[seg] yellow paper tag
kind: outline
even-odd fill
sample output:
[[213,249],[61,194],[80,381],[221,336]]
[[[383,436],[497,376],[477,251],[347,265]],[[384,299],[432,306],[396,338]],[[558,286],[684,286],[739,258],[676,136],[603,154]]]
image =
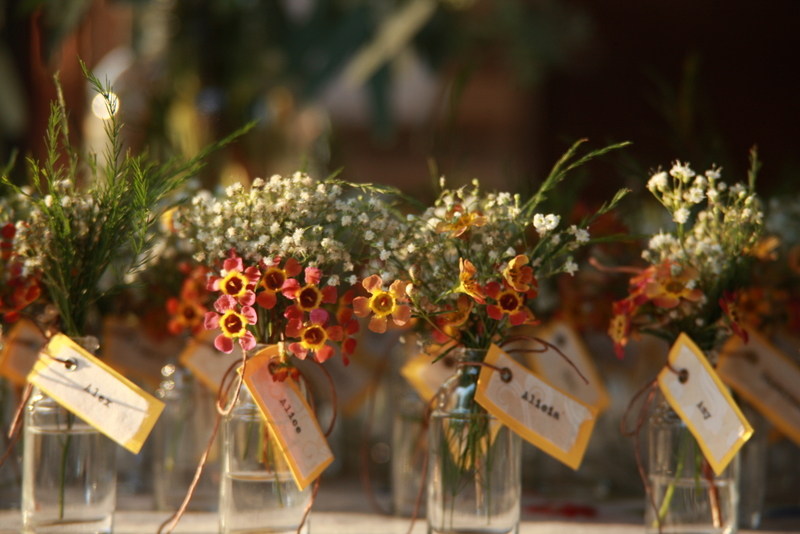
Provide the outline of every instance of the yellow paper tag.
[[277,439],[280,448],[289,466],[298,488],[302,490],[317,478],[334,459],[325,437],[310,407],[294,382],[289,377],[283,382],[275,382],[269,369],[270,361],[279,357],[279,348],[274,345],[264,349],[248,361],[243,377],[244,383],[265,417],[272,433]]
[[707,460],[717,475],[721,473],[752,434],[753,429],[743,415],[720,379],[695,343],[682,332],[669,352],[668,360],[674,370],[680,372],[687,371],[684,382],[681,375],[666,367],[658,374],[658,384],[670,405],[685,423],[697,441]]
[[485,409],[525,439],[575,470],[579,467],[593,429],[597,414],[597,409],[552,386],[514,360],[495,345],[491,345],[484,362],[501,369],[508,368],[512,375],[507,383],[503,378],[503,374],[487,367],[482,368],[477,387],[475,398]]
[[29,373],[38,357],[40,350],[48,343],[44,335],[34,323],[27,319],[20,319],[11,329],[8,334],[4,336],[2,352],[0,352],[0,374],[19,386],[25,385]]
[[755,332],[750,332],[749,342],[746,346],[738,336],[732,337],[722,349],[716,371],[722,380],[756,408],[783,433],[800,447],[800,368],[762,336]]
[[456,370],[455,361],[454,357],[446,356],[437,362],[433,363],[434,358],[436,357],[423,353],[412,358],[401,367],[400,373],[409,383],[425,402],[429,402],[435,396],[439,389],[446,380],[455,374]]
[[[588,380],[588,384],[582,380],[569,363],[555,351],[551,350],[544,352],[526,352],[528,366],[551,385],[571,395],[586,404],[596,407],[599,413],[606,409],[610,403],[610,398],[595,364],[580,336],[568,322],[556,320],[550,323],[543,329],[536,332],[536,336],[554,345],[568,357]],[[530,348],[540,349],[542,345],[534,341],[523,342]]]
[[129,321],[122,317],[112,316],[105,319],[103,323],[103,343],[101,347],[104,362],[126,376],[139,378],[151,384],[158,384],[161,379],[161,368],[165,365],[169,358],[178,354],[182,347],[183,341],[177,337],[172,337],[162,340],[153,339],[135,322]]
[[238,343],[234,345],[233,351],[229,354],[217,350],[214,344],[214,339],[219,333],[215,331],[204,331],[188,344],[179,357],[179,363],[190,370],[200,382],[215,394],[219,391],[224,374],[235,363],[242,360],[242,350]]
[[28,377],[28,381],[37,386],[61,405],[134,454],[138,453],[157,420],[164,407],[163,403],[150,395],[96,358],[63,334],[56,334],[41,353]]

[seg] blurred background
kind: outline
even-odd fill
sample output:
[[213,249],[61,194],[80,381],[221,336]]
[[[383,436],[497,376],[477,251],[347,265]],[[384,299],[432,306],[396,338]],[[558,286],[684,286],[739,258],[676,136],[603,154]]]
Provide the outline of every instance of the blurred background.
[[[750,146],[757,145],[763,164],[758,189],[766,198],[797,197],[800,170],[800,51],[796,26],[800,16],[800,1],[583,0],[0,0],[0,161],[44,156],[43,136],[55,90],[52,75],[59,73],[76,143],[90,150],[103,140],[103,120],[80,70],[78,57],[117,93],[127,144],[135,153],[145,149],[159,156],[194,155],[202,147],[255,119],[256,130],[212,159],[199,180],[208,188],[303,169],[319,179],[342,167],[345,180],[393,185],[425,203],[436,197],[440,174],[454,187],[479,177],[484,188],[524,193],[534,191],[559,156],[576,140],[588,137],[591,148],[626,140],[634,143],[581,169],[551,202],[553,212],[581,215],[626,186],[634,191],[621,207],[621,221],[603,221],[607,233],[656,231],[664,219],[647,220],[652,197],[644,187],[652,171],[679,158],[701,172],[716,163],[729,183],[745,180]],[[618,434],[619,419],[634,391],[659,368],[663,347],[638,347],[648,358],[616,359],[606,333],[612,300],[625,293],[627,281],[583,268],[580,277],[547,292],[543,286],[539,299],[578,327],[608,387],[613,406],[599,424],[584,466],[577,474],[528,449],[525,474],[541,497],[567,495],[580,502],[610,495],[636,495],[633,516],[641,518],[641,490],[630,441]],[[384,387],[365,403],[373,409],[352,428],[374,423],[369,457],[378,495],[387,491],[391,417],[385,415],[398,396]],[[768,501],[789,504],[796,520],[798,477],[783,469],[799,456],[794,446],[772,432],[770,442],[784,445],[773,450]],[[364,408],[364,391],[377,364],[365,356],[361,381],[352,366],[339,399],[352,395],[356,408]],[[597,518],[594,508],[555,508],[536,500],[524,513]],[[618,264],[635,264],[638,252],[623,245],[604,253]],[[358,449],[362,439],[359,430],[340,434],[341,450]],[[374,359],[398,351],[393,340],[371,343]],[[345,456],[338,470],[349,474],[364,466]],[[17,164],[12,171],[17,182],[25,182],[25,165]]]
[[570,143],[587,136],[593,146],[630,139],[635,145],[592,170],[595,180],[575,183],[584,198],[601,198],[622,185],[639,190],[653,168],[681,158],[701,170],[713,162],[725,167],[728,180],[744,176],[748,148],[757,143],[764,166],[760,190],[768,196],[793,191],[800,164],[800,49],[793,26],[800,15],[798,2],[775,0],[743,2],[525,0],[0,0],[0,162],[13,153],[40,155],[49,104],[55,94],[51,76],[59,71],[77,135],[89,147],[102,123],[90,114],[90,96],[80,73],[77,57],[115,86],[131,148],[190,154],[248,121],[258,120],[258,130],[217,159],[204,177],[206,185],[306,168],[318,177],[342,166],[349,181],[390,183],[425,201],[434,195],[431,177],[444,173],[454,185],[478,177],[492,188],[524,192],[532,188]]

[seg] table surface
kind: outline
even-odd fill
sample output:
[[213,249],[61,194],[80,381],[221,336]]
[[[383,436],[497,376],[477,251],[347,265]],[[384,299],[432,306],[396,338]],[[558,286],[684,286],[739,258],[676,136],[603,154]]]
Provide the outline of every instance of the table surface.
[[[642,534],[643,498],[576,501],[572,500],[544,498],[540,495],[522,492],[520,534]],[[312,534],[407,534],[411,519],[376,514],[357,479],[344,478],[324,480],[310,517]],[[171,516],[170,512],[152,512],[152,496],[147,494],[127,494],[118,490],[114,527],[114,534],[155,534],[161,524]],[[215,512],[187,512],[175,530],[175,534],[218,534],[218,518]],[[761,525],[765,530],[752,531],[740,530],[739,533],[771,534],[800,531],[800,509],[794,507],[781,514],[774,514]],[[19,534],[21,526],[21,516],[19,510],[1,510],[0,515],[0,534]],[[424,516],[416,521],[412,534],[426,534],[426,522]],[[386,496],[379,493],[379,501],[388,505]]]
[[[405,518],[389,517],[371,514],[332,512],[313,512],[311,516],[311,531],[315,534],[405,534],[408,530],[411,520]],[[641,525],[566,521],[549,521],[522,521],[519,534],[640,534],[644,531]],[[129,511],[116,511],[114,534],[155,534],[160,524],[171,515],[167,512]],[[218,534],[217,514],[208,512],[190,512],[185,515],[174,532],[178,534]],[[0,515],[0,533],[4,534],[19,533],[21,521],[19,511],[2,511]],[[414,526],[412,534],[424,534],[426,530],[425,520],[421,518]],[[740,533],[767,534],[778,531],[740,531]]]

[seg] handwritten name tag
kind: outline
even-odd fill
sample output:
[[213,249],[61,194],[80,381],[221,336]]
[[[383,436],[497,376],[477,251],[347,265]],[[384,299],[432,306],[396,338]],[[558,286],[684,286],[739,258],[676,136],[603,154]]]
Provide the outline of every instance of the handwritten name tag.
[[511,374],[510,379],[502,373],[484,366],[480,374],[475,399],[479,404],[522,437],[547,453],[574,469],[579,468],[596,420],[597,409],[552,386],[515,361],[495,345],[491,345],[484,362],[502,369],[507,368]]
[[244,383],[265,417],[272,433],[276,437],[281,451],[287,462],[298,487],[301,491],[317,478],[334,459],[325,437],[310,407],[296,384],[289,377],[283,382],[275,382],[269,369],[269,362],[279,356],[277,346],[269,346],[248,361],[243,377]]
[[61,405],[134,454],[138,454],[165,405],[147,393],[93,356],[65,335],[57,334],[50,341],[41,353],[28,377],[28,381],[37,386]]
[[686,334],[682,333],[670,350],[668,361],[676,372],[666,367],[658,374],[658,385],[672,408],[686,424],[696,439],[707,460],[717,475],[721,473],[752,434],[753,429],[743,415],[722,382],[698,347]]
[[189,343],[179,357],[179,363],[190,370],[199,381],[216,395],[220,387],[222,379],[226,371],[235,363],[242,360],[241,346],[234,344],[233,351],[229,354],[217,350],[214,345],[214,339],[218,333],[214,331],[205,331]]
[[800,368],[762,336],[755,332],[750,332],[750,338],[747,346],[737,337],[732,337],[722,349],[716,370],[721,379],[745,399],[752,404],[771,422],[795,443],[800,447]]
[[28,374],[36,361],[42,348],[46,345],[47,341],[44,335],[34,323],[27,319],[20,319],[12,328],[5,337],[0,355],[0,375],[4,376],[17,385],[21,386],[26,383]]
[[401,367],[400,372],[401,374],[424,401],[428,402],[436,395],[439,389],[446,380],[455,374],[457,369],[454,357],[446,356],[437,362],[433,363],[434,356],[423,353],[412,358]]
[[[551,385],[596,408],[601,412],[607,408],[610,403],[610,399],[596,366],[588,350],[578,334],[570,324],[564,321],[553,321],[540,331],[536,331],[536,336],[554,345],[569,358],[587,379],[589,383],[584,382],[568,362],[553,350],[526,353],[528,364],[534,372],[543,378]],[[533,341],[525,342],[529,348],[540,349],[541,345]]]

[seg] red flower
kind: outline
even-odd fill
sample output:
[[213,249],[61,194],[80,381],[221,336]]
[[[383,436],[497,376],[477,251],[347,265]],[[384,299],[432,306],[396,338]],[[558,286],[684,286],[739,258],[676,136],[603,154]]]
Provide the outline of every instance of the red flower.
[[359,322],[354,316],[354,312],[351,306],[353,302],[354,291],[349,289],[342,297],[339,302],[339,307],[336,315],[338,324],[342,327],[344,334],[343,340],[341,344],[342,350],[342,358],[345,366],[349,365],[349,360],[348,356],[353,354],[357,344],[357,340],[352,336],[358,332],[360,328]]
[[251,306],[255,301],[255,294],[253,290],[261,277],[258,267],[252,266],[245,269],[241,260],[232,249],[229,258],[224,261],[221,276],[211,276],[208,281],[207,288],[210,291],[220,291],[225,295],[233,297],[243,306]]
[[302,269],[299,263],[293,258],[289,258],[282,269],[278,266],[280,262],[280,258],[276,258],[271,265],[265,265],[265,271],[258,286],[263,289],[258,294],[256,300],[259,305],[266,309],[271,309],[277,304],[277,293],[281,291],[286,281],[298,275]]
[[678,276],[672,274],[674,263],[670,261],[666,261],[660,265],[649,268],[642,275],[631,281],[638,280],[645,274],[651,276],[645,283],[644,292],[648,299],[652,300],[656,306],[669,309],[677,307],[682,300],[697,302],[702,298],[703,294],[701,290],[693,288],[699,276],[699,272],[691,267],[684,267]]
[[387,317],[391,316],[394,323],[401,327],[410,320],[411,310],[409,306],[401,303],[406,302],[404,284],[399,280],[395,280],[391,285],[388,291],[383,290],[382,278],[378,275],[373,275],[362,281],[363,287],[372,294],[368,297],[356,297],[353,302],[355,314],[363,319],[373,313],[369,326],[370,330],[377,333],[385,333],[387,326]]
[[538,283],[534,276],[532,267],[527,265],[529,261],[526,255],[518,255],[510,261],[502,273],[506,283],[517,292],[525,292],[533,291],[533,295],[528,295],[529,298],[534,298],[538,289]]
[[[437,327],[431,333],[433,338],[437,343],[444,344],[456,340],[460,337],[460,326],[467,322],[474,307],[476,302],[468,296],[464,294],[458,296],[455,310],[436,316],[435,320]],[[451,310],[453,306],[449,305],[444,306],[446,310]]]
[[628,298],[623,300],[614,302],[612,306],[614,315],[609,326],[609,334],[614,342],[616,355],[621,360],[624,356],[624,347],[627,345],[631,331],[632,317],[635,313],[637,308],[632,299]]
[[486,307],[487,314],[492,318],[499,321],[508,315],[511,325],[516,326],[523,324],[526,320],[528,316],[525,305],[525,297],[506,284],[502,286],[497,282],[491,282],[486,285],[484,289],[487,296],[495,300],[497,304],[491,304]]
[[246,351],[256,346],[255,336],[247,329],[248,325],[257,324],[257,314],[251,306],[243,306],[239,312],[235,311],[236,302],[231,295],[222,295],[215,303],[215,308],[220,313],[210,312],[206,313],[204,323],[207,330],[221,329],[222,333],[216,337],[214,344],[217,349],[228,354],[233,351],[233,340],[238,340],[242,349]]
[[205,266],[198,266],[193,269],[187,264],[182,264],[178,268],[188,276],[183,282],[179,298],[172,297],[167,300],[166,305],[167,311],[171,316],[167,324],[167,331],[176,336],[188,328],[195,334],[203,328],[204,316],[208,311],[203,302],[208,298],[205,286],[208,270]]
[[743,326],[738,310],[737,297],[736,293],[729,291],[723,291],[723,297],[719,298],[719,303],[731,328],[742,340],[746,344],[748,343],[749,337],[747,330]]
[[167,300],[166,305],[167,311],[171,316],[167,324],[167,329],[170,334],[175,335],[179,335],[187,329],[196,334],[202,327],[204,323],[204,317],[208,310],[201,304],[195,300],[187,299],[186,300],[173,297]]
[[289,348],[299,359],[305,359],[309,353],[313,353],[315,360],[321,363],[333,356],[334,348],[326,341],[341,341],[345,335],[341,326],[326,326],[329,314],[320,307],[311,311],[309,322],[303,323],[301,319],[295,318],[290,320],[286,330],[286,336],[294,338],[299,338],[299,342],[290,343]]
[[465,293],[473,298],[478,304],[485,304],[485,295],[479,282],[473,278],[478,271],[471,262],[459,257],[459,284],[455,290],[457,292]]
[[465,233],[473,227],[482,227],[487,223],[487,219],[479,209],[468,213],[462,205],[457,204],[446,213],[444,220],[437,225],[436,232],[441,233],[450,232],[451,237],[459,237],[466,238]]
[[[336,303],[337,299],[337,291],[335,286],[327,286],[321,290],[318,285],[323,273],[317,268],[308,266],[305,270],[305,281],[306,285],[301,287],[299,283],[296,279],[292,278],[285,281],[282,287],[282,291],[283,295],[296,302],[286,310],[286,317],[289,317],[297,311],[302,312],[310,312],[319,308],[322,303]],[[295,309],[290,311],[291,307]]]

